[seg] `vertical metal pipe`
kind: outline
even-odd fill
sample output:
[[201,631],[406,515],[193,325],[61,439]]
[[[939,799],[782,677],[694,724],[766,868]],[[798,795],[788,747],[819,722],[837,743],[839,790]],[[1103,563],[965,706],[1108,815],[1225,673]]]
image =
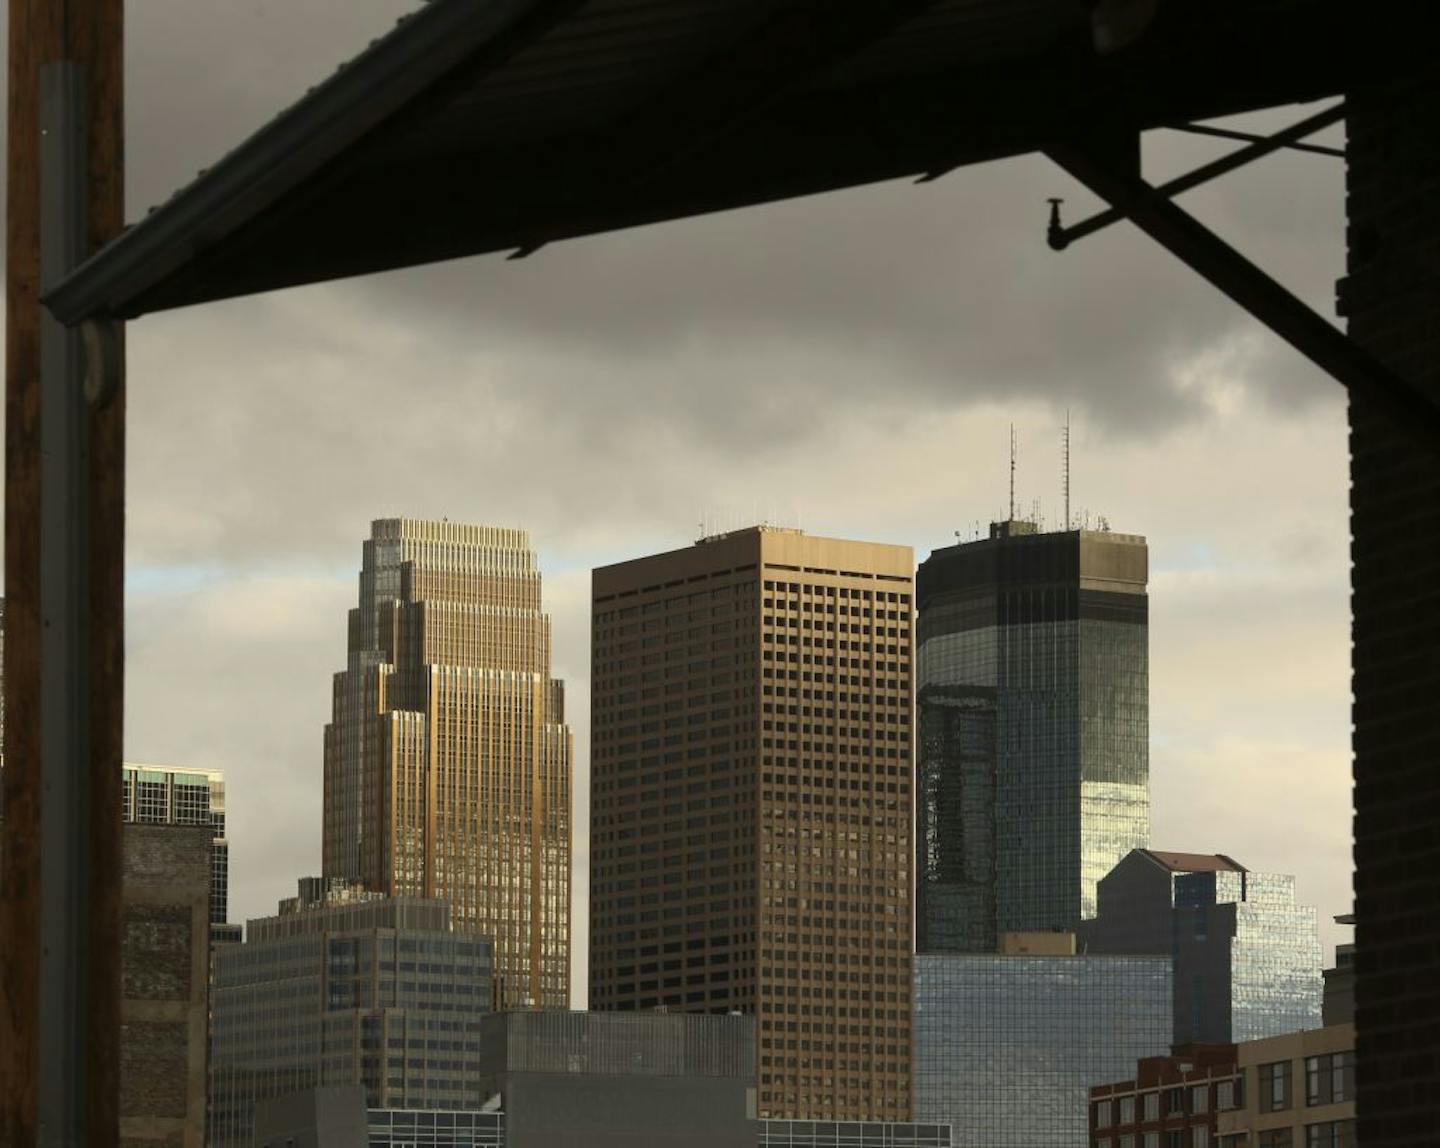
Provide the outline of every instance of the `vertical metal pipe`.
[[[83,352],[77,330],[65,328],[46,312],[41,317],[41,422],[40,567],[41,884],[37,1112],[39,1145],[72,1148],[88,1143],[86,1116],[89,985],[88,948],[91,869],[90,842],[89,519],[89,439],[83,385]],[[40,232],[42,287],[57,283],[82,260],[86,245],[86,96],[82,69],[69,61],[54,61],[40,68]]]

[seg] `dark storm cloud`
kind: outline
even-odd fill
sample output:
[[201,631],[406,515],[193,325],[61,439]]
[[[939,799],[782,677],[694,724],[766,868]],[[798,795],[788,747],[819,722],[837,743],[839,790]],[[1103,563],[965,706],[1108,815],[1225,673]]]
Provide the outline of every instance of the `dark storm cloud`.
[[[932,186],[894,184],[556,245],[518,263],[490,257],[146,318],[130,327],[129,553],[131,570],[127,752],[136,758],[220,766],[231,772],[237,915],[267,910],[317,858],[321,733],[368,521],[392,513],[528,526],[548,562],[577,568],[547,581],[559,672],[570,678],[583,739],[589,564],[684,544],[699,511],[779,510],[819,532],[911,542],[919,555],[1003,504],[1007,422],[1021,424],[1025,497],[1058,486],[1057,424],[1068,406],[1075,417],[1077,500],[1150,537],[1156,574],[1153,664],[1157,826],[1175,841],[1295,868],[1328,914],[1349,908],[1344,817],[1347,706],[1343,438],[1336,387],[1185,268],[1124,224],[1055,255],[1044,245],[1045,197],[1064,194],[1071,221],[1096,204],[1043,159],[1029,158],[962,171]],[[133,0],[127,12],[130,217],[138,217],[415,6],[411,0]],[[1183,203],[1326,314],[1342,261],[1342,176],[1336,160],[1280,154],[1187,197]],[[1303,782],[1284,794],[1300,836],[1325,858],[1319,887],[1309,858],[1266,856],[1267,825],[1225,830],[1193,798],[1242,803],[1267,760],[1283,760]],[[1160,179],[1229,147],[1160,133],[1147,143],[1147,169]],[[1218,737],[1242,705],[1262,716],[1270,704],[1284,719]],[[1274,649],[1292,652],[1281,668],[1234,685],[1236,659],[1268,665]],[[1322,583],[1298,620],[1283,609],[1309,577]],[[1200,581],[1163,577],[1177,569],[1238,587],[1229,598]]]
[[[491,257],[361,280],[338,288],[357,322],[405,325],[451,347],[534,342],[553,352],[629,366],[601,387],[579,384],[566,373],[526,381],[534,405],[603,424],[607,413],[668,405],[678,430],[731,436],[729,444],[788,438],[795,410],[875,396],[945,409],[995,398],[1052,399],[1134,433],[1205,414],[1203,402],[1182,383],[1184,364],[1235,340],[1255,345],[1249,360],[1231,360],[1249,384],[1289,404],[1314,394],[1309,369],[1290,351],[1243,338],[1254,326],[1236,307],[1125,224],[1057,256],[1044,246],[1045,197],[1062,193],[1072,220],[1092,208],[1092,199],[1044,159],[1033,157],[962,171],[933,186],[893,184],[555,245],[518,264]],[[132,215],[166,194],[415,6],[406,0],[321,0],[285,5],[194,0],[154,0],[131,7],[130,136]],[[1193,197],[1196,207],[1279,276],[1309,284],[1312,301],[1326,307],[1337,246],[1313,243],[1317,228],[1338,232],[1341,198],[1333,161],[1282,153]],[[677,354],[726,360],[734,345],[817,346],[870,367],[867,372],[816,372],[781,380],[736,369],[722,381],[677,379],[665,364]],[[1232,146],[1157,133],[1146,147],[1153,169],[1167,172]]]

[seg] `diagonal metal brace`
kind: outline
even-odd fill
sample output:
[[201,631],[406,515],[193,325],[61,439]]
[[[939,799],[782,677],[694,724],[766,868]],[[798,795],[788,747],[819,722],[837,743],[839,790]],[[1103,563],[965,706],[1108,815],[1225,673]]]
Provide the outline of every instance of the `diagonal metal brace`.
[[1440,400],[1383,365],[1350,338],[1177,205],[1165,194],[1134,174],[1118,171],[1081,140],[1057,141],[1045,149],[1050,158],[1112,206],[1115,213],[1133,223],[1356,395],[1388,413],[1399,425],[1409,429],[1428,450],[1440,452]]
[[[1293,145],[1302,138],[1342,120],[1346,113],[1342,102],[1269,136],[1256,139],[1248,145],[1188,172],[1153,189],[1162,196],[1174,197],[1273,152]],[[1124,219],[1124,213],[1111,207],[1069,227],[1052,226],[1047,234],[1047,242],[1054,250],[1061,250],[1076,240]]]
[[[1202,123],[1172,123],[1165,125],[1168,130],[1232,140],[1255,143],[1264,141],[1268,138],[1254,133],[1224,128]],[[1344,148],[1310,144],[1296,140],[1283,144],[1286,149],[1335,158],[1346,158],[1347,153]]]

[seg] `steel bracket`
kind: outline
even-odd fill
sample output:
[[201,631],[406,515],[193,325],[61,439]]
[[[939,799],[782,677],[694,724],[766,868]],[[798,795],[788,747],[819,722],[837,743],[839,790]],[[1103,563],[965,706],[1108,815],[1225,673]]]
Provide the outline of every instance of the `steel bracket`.
[[1125,217],[1357,396],[1385,411],[1430,451],[1440,451],[1440,396],[1433,395],[1386,366],[1261,269],[1173,202],[1164,189],[1152,186],[1133,171],[1119,169],[1084,138],[1059,139],[1045,150],[1050,158],[1107,203],[1116,219]]

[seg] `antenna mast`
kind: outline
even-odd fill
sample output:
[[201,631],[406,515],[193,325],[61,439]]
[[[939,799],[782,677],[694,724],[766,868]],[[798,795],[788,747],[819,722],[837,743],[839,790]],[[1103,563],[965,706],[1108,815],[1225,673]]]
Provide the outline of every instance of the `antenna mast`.
[[1067,407],[1063,436],[1063,486],[1064,508],[1064,530],[1069,531],[1071,526],[1070,505],[1070,448],[1071,444],[1070,429],[1070,413]]
[[1015,482],[1016,460],[1016,437],[1014,424],[1010,423],[1010,430],[1009,500],[1009,511],[1008,520],[1013,521],[1015,517]]

